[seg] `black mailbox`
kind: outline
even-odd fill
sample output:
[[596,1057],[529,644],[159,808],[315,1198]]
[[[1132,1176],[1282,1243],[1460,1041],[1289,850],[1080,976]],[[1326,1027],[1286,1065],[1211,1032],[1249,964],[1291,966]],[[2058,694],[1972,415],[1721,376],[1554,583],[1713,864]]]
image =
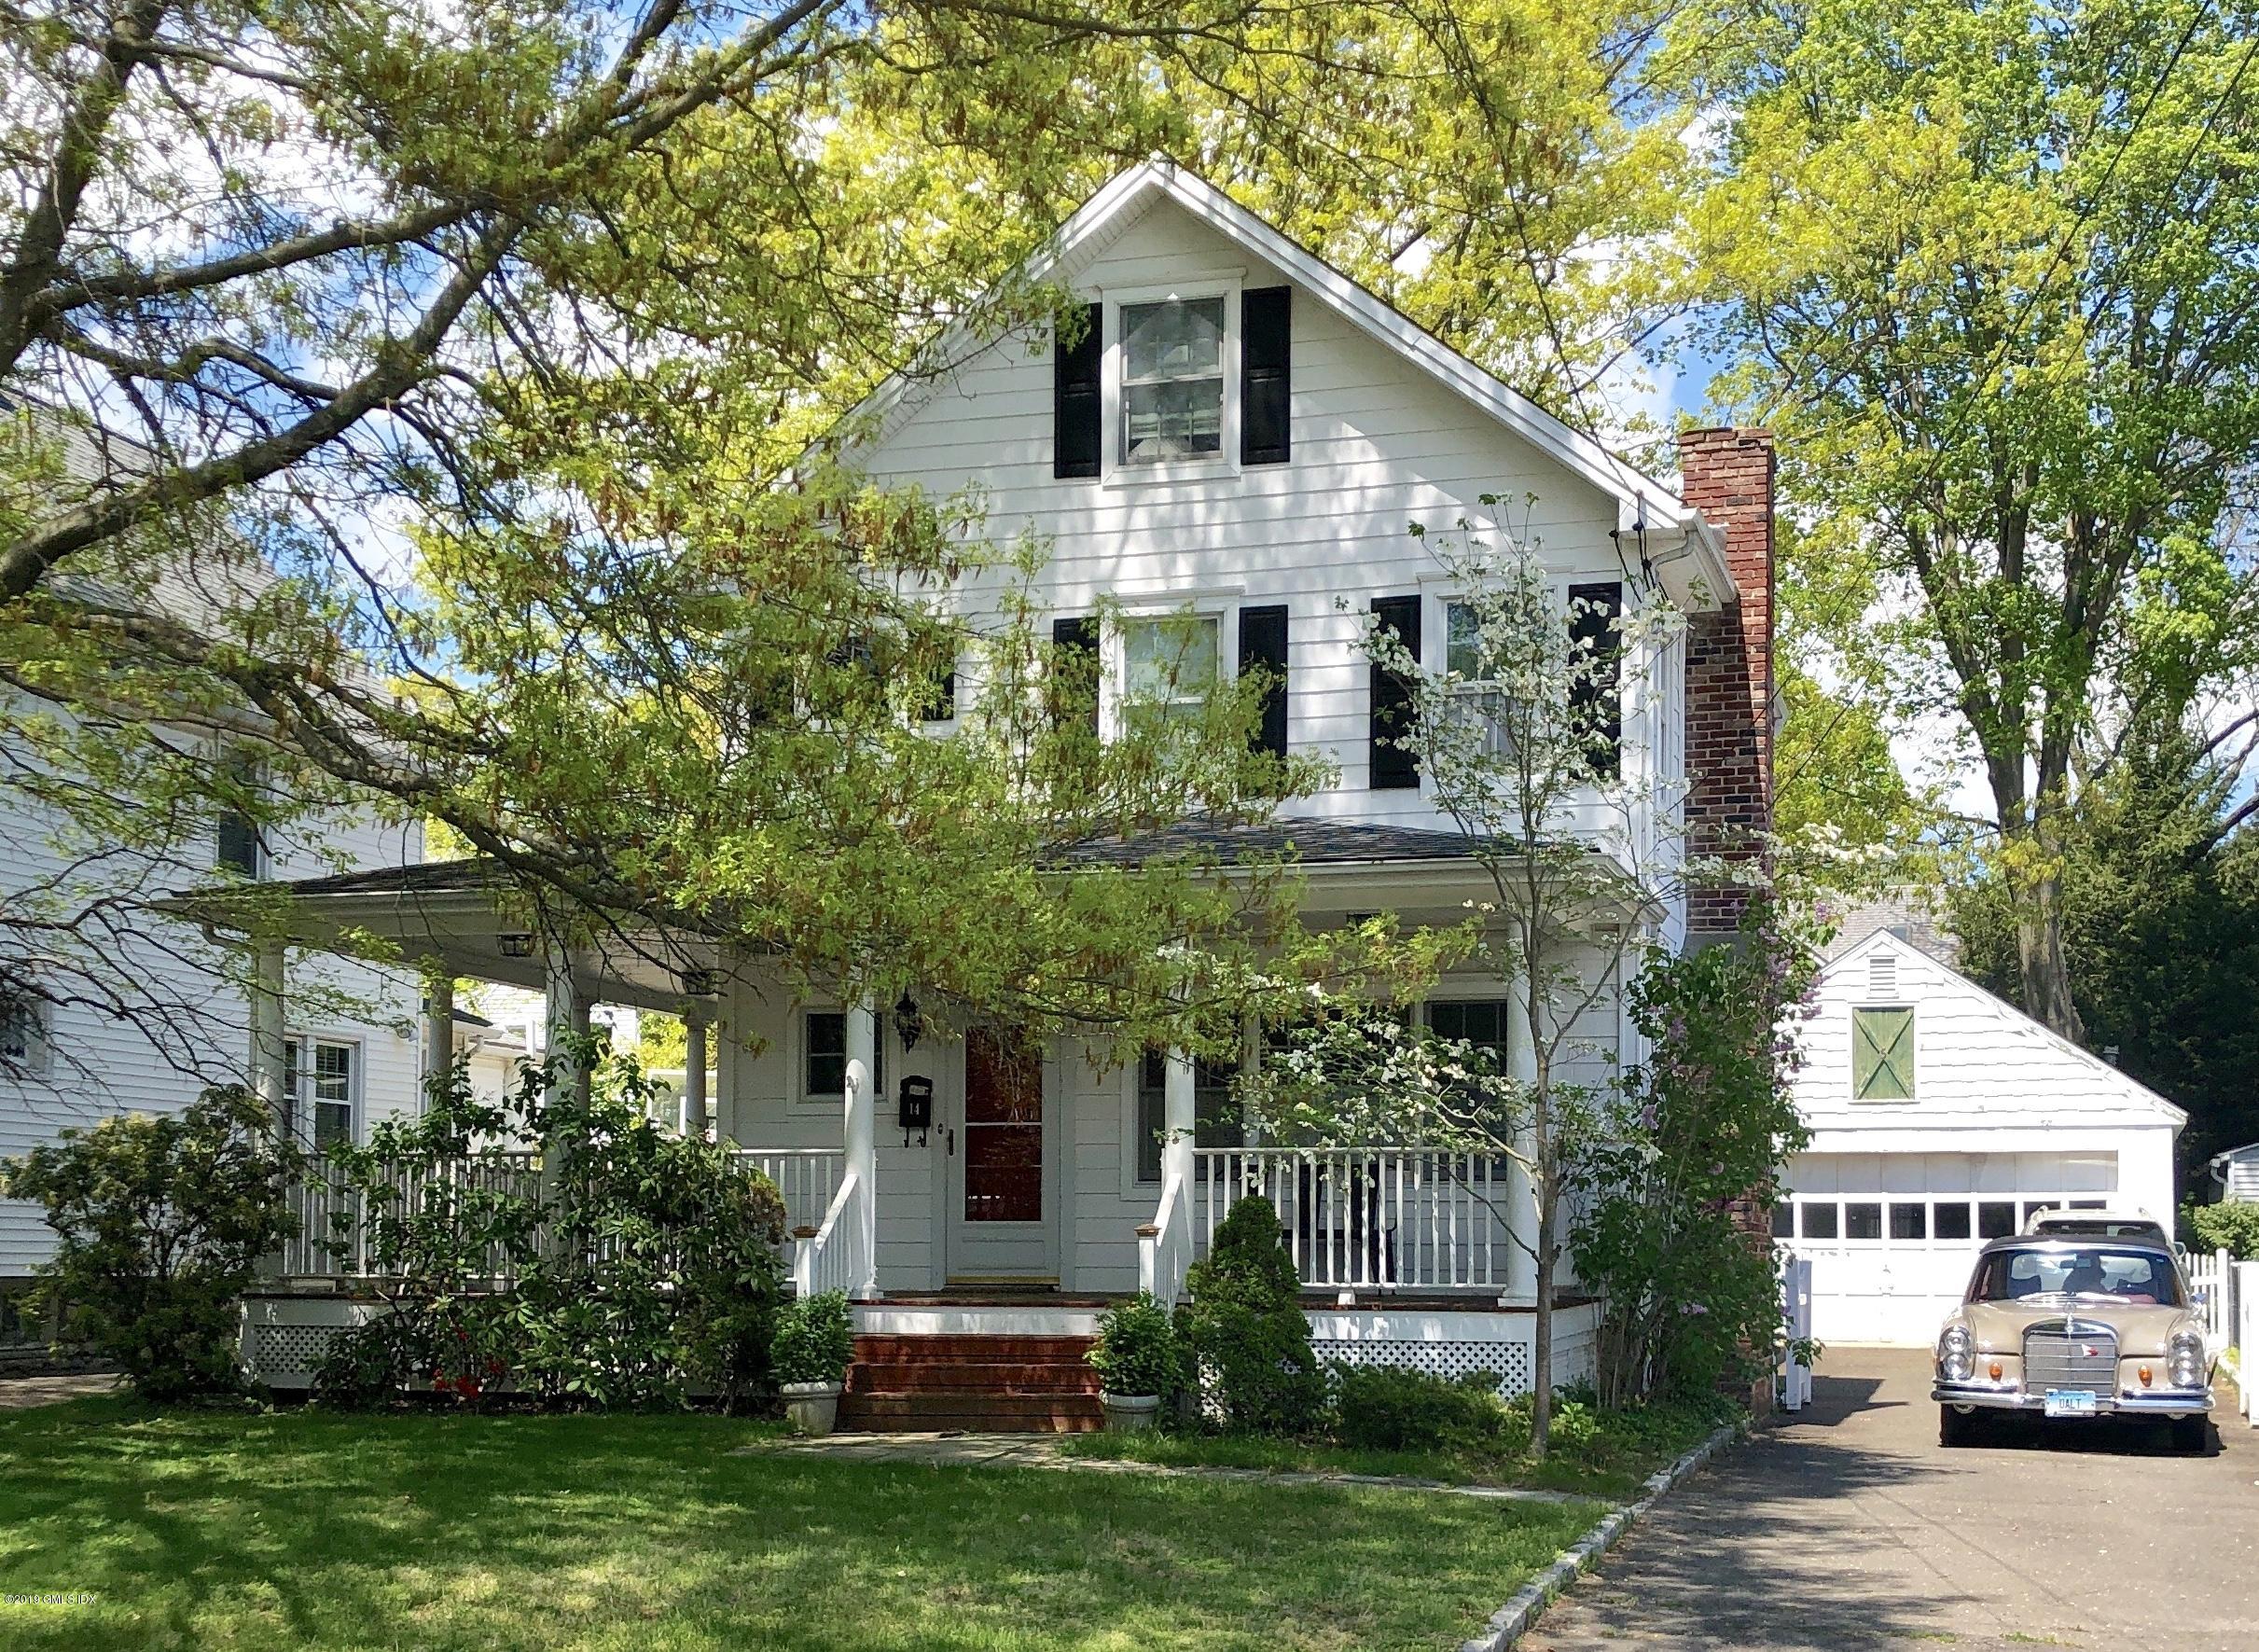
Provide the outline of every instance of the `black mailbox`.
[[929,1130],[932,1120],[934,1084],[928,1076],[907,1075],[900,1078],[898,1086],[898,1128],[907,1133],[912,1131],[923,1132]]

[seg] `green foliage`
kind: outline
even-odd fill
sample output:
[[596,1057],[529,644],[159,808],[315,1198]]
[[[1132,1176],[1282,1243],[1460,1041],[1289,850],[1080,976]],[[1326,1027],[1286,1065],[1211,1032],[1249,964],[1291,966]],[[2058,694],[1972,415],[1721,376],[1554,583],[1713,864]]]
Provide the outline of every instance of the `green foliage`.
[[1157,1395],[1165,1398],[1175,1393],[1182,1383],[1183,1361],[1170,1312],[1148,1293],[1143,1293],[1111,1307],[1101,1316],[1097,1340],[1086,1357],[1109,1392],[1127,1396]]
[[[703,1391],[728,1407],[769,1389],[769,1349],[783,1286],[783,1201],[770,1182],[732,1163],[723,1147],[661,1131],[647,1121],[648,1084],[631,1057],[597,1062],[589,1045],[568,1059],[596,1065],[586,1103],[567,1085],[555,1102],[546,1099],[547,1068],[528,1068],[515,1094],[499,1107],[478,1101],[460,1064],[419,1118],[379,1125],[366,1147],[339,1149],[332,1160],[367,1215],[370,1282],[391,1310],[340,1343],[317,1387],[341,1404],[410,1387],[474,1400],[500,1387],[572,1409],[676,1407]],[[539,1168],[492,1144],[523,1141]]]
[[771,1351],[771,1367],[778,1382],[839,1382],[853,1357],[851,1307],[844,1292],[831,1291],[788,1300],[776,1314]]
[[1653,955],[1628,994],[1634,1020],[1654,1046],[1651,1061],[1626,1075],[1616,1131],[1593,1155],[1592,1196],[1577,1220],[1573,1239],[1579,1275],[1604,1301],[1600,1341],[1601,1396],[1614,1408],[1656,1394],[1704,1392],[1771,1356],[1781,1310],[1768,1243],[1753,1238],[1747,1216],[1770,1209],[1781,1159],[1807,1138],[1789,1089],[1796,1057],[1792,1020],[1816,977],[1817,931],[1777,904],[1753,904],[1738,947],[1721,945],[1677,956]]
[[[2077,816],[2066,825],[2058,868],[2066,955],[2086,1048],[2115,1047],[2120,1067],[2190,1114],[2176,1144],[2180,1186],[2204,1187],[2210,1155],[2259,1138],[2259,1024],[2248,1007],[2259,998],[2259,840],[2239,825],[2248,793],[2238,763],[2223,758],[2199,733],[2167,723],[2129,729],[2113,772],[2084,792]],[[1988,864],[1982,876],[1953,887],[1950,915],[1965,972],[2012,1002],[2021,992],[2015,892],[2002,868]]]
[[2019,926],[2025,1007],[2063,1033],[2076,1034],[2053,881],[2073,798],[2111,763],[2111,735],[2139,707],[2176,716],[2252,658],[2253,566],[2238,548],[2239,485],[2259,434],[2259,197],[2249,158],[2250,15],[2195,0],[1883,0],[1713,1],[1675,18],[1673,60],[1691,70],[1702,106],[1724,114],[1715,178],[1689,212],[1689,245],[1718,304],[1725,410],[1779,431],[1784,487],[1803,520],[1784,591],[1844,684],[1878,715],[1953,718],[1981,757]]
[[1331,1369],[1332,1438],[1345,1447],[1386,1450],[1472,1448],[1486,1449],[1496,1444],[1509,1414],[1496,1392],[1497,1377],[1482,1372],[1449,1380],[1404,1367],[1336,1365]]
[[2181,1210],[2180,1237],[2193,1251],[2208,1253],[2225,1248],[2238,1260],[2259,1260],[2259,1203],[2221,1202],[2206,1205],[2186,1205]]
[[1311,1348],[1309,1323],[1299,1304],[1299,1279],[1275,1207],[1261,1196],[1240,1198],[1214,1232],[1209,1254],[1186,1270],[1186,1301],[1178,1311],[1177,1328],[1188,1367],[1197,1373],[1203,1400],[1229,1429],[1269,1434],[1299,1434],[1316,1426],[1323,1413],[1324,1379]]
[[59,1240],[54,1256],[41,1267],[36,1295],[40,1308],[65,1312],[64,1334],[120,1366],[142,1394],[164,1402],[238,1386],[239,1297],[255,1277],[257,1265],[296,1230],[283,1197],[298,1156],[275,1135],[266,1104],[241,1088],[212,1088],[177,1115],[121,1114],[85,1131],[71,1130],[0,1168],[0,1194],[38,1203]]

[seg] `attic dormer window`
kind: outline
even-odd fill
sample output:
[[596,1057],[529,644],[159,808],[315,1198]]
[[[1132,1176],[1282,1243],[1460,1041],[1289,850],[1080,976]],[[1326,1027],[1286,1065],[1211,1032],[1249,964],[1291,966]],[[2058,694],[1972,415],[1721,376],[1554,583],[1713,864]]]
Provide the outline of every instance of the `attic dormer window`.
[[1121,459],[1126,465],[1214,456],[1223,451],[1225,395],[1225,299],[1220,297],[1124,305],[1121,313],[1123,379]]

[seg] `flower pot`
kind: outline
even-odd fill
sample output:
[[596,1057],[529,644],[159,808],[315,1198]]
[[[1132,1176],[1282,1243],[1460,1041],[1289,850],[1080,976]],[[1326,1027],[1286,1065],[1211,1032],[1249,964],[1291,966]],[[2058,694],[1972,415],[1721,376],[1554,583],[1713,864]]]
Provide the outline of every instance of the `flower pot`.
[[1110,1431],[1139,1432],[1153,1429],[1159,1403],[1157,1395],[1123,1395],[1102,1391],[1100,1395],[1106,1427]]
[[842,1385],[839,1381],[802,1381],[781,1383],[780,1391],[784,1402],[789,1424],[795,1433],[805,1436],[825,1436],[834,1431]]

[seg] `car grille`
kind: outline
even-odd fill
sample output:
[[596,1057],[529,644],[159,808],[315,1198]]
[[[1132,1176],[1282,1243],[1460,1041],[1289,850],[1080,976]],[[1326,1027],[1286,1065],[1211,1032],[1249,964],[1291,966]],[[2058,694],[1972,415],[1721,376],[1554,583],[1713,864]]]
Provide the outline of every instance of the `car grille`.
[[2104,1326],[2072,1322],[2030,1327],[2024,1339],[2025,1389],[2041,1394],[2048,1390],[2085,1390],[2105,1399],[2115,1397],[2118,1346],[2115,1332]]

